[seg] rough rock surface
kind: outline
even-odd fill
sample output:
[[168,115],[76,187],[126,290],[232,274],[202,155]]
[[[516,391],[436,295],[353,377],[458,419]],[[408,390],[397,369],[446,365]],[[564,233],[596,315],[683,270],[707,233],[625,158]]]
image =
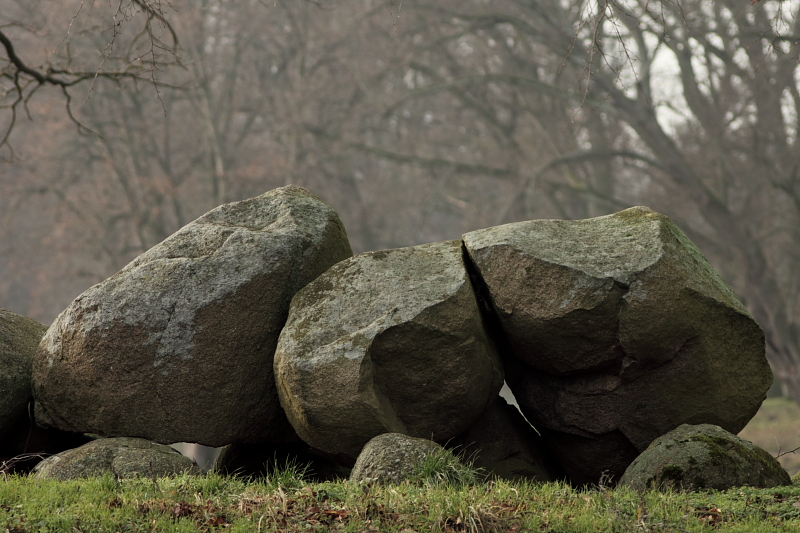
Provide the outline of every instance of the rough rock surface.
[[444,442],[464,431],[496,398],[503,382],[501,363],[485,333],[472,286],[464,266],[460,241],[451,241],[399,249],[365,253],[339,263],[296,294],[275,354],[275,373],[280,399],[289,419],[300,437],[316,449],[355,458],[369,439],[390,431]]
[[333,210],[303,189],[289,185],[252,199],[223,205],[207,213],[135,259],[114,276],[84,292],[54,321],[39,347],[32,371],[37,423],[62,429],[111,436],[138,436],[164,443],[184,441],[219,446],[235,442],[280,441],[291,431],[280,408],[274,384],[272,355],[294,293],[329,267],[352,254],[342,223]]
[[746,485],[758,488],[768,488],[792,484],[790,476],[781,466],[779,462],[767,452],[748,441],[730,433],[715,425],[706,424],[694,425],[684,424],[654,441],[629,467],[620,480],[620,484],[642,491],[653,488],[662,489],[669,487],[686,490],[708,489],[723,490]]
[[348,465],[339,463],[316,452],[312,448],[302,443],[286,444],[270,444],[234,444],[223,447],[213,466],[215,472],[225,475],[236,475],[253,478],[266,477],[276,469],[281,469],[289,465],[295,465],[301,469],[305,468],[305,475],[307,479],[316,482],[333,481],[339,479],[347,479],[352,469],[352,463]]
[[31,372],[34,356],[38,346],[48,327],[26,317],[0,308],[0,445],[16,422],[27,413],[28,403],[32,400],[31,385]]
[[553,454],[546,445],[544,440],[524,418],[517,408],[509,404],[499,396],[490,406],[465,432],[446,443],[446,447],[467,461],[471,461],[473,466],[481,469],[488,477],[510,480],[526,480],[542,482],[553,481],[564,477],[563,472]]
[[464,235],[464,242],[505,339],[503,354],[508,383],[528,419],[543,432],[574,483],[597,482],[603,470],[618,479],[628,464],[656,438],[683,423],[714,423],[736,434],[756,412],[773,378],[766,360],[763,331],[686,236],[666,217],[641,206],[611,215],[578,221],[534,220],[475,231]]
[[38,479],[49,479],[66,480],[101,476],[108,472],[118,478],[132,478],[137,477],[158,478],[186,473],[200,476],[202,472],[196,464],[168,446],[137,438],[119,437],[121,438],[98,439],[77,448],[59,453],[44,460],[34,468],[33,473]]
[[443,450],[441,446],[434,442],[423,438],[416,438],[397,433],[387,433],[375,437],[366,444],[357,459],[350,476],[351,481],[367,484],[397,484],[413,476],[418,470],[427,455],[433,452]]

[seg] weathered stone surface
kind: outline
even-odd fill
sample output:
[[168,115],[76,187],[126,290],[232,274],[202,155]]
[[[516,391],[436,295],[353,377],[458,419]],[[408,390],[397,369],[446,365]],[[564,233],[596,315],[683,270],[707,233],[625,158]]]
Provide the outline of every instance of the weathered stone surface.
[[293,294],[336,262],[352,255],[343,226],[334,211],[305,190],[291,185],[245,201],[222,205],[199,218],[131,262],[117,274],[81,294],[55,321],[40,344],[34,364],[33,381],[37,423],[62,429],[110,436],[139,436],[165,443],[184,441],[219,446],[235,442],[279,441],[291,433],[277,399],[271,360]]
[[8,432],[18,419],[27,413],[28,403],[32,400],[31,385],[31,372],[34,355],[38,345],[48,327],[26,317],[0,308],[0,446]]
[[398,484],[416,474],[425,458],[430,453],[444,450],[441,446],[434,442],[423,438],[416,438],[397,433],[386,433],[375,437],[366,444],[357,459],[350,476],[351,481],[367,484]]
[[213,466],[215,472],[225,475],[235,475],[253,478],[267,477],[277,469],[282,469],[289,465],[295,465],[299,468],[305,468],[306,479],[315,482],[333,481],[339,479],[347,479],[351,473],[353,463],[343,464],[322,455],[303,443],[285,444],[264,444],[233,444],[223,447]]
[[505,225],[465,234],[464,243],[484,285],[485,298],[489,300],[505,339],[504,358],[508,383],[528,419],[544,433],[574,483],[597,482],[603,470],[618,479],[627,464],[654,439],[683,423],[714,423],[736,434],[755,414],[773,378],[765,357],[763,332],[686,236],[665,216],[639,206],[608,216],[579,221],[539,220]]
[[36,478],[66,480],[101,476],[108,472],[118,478],[132,478],[137,477],[158,478],[186,473],[200,476],[202,472],[196,464],[168,446],[137,438],[119,437],[121,438],[98,439],[77,448],[59,453],[44,460],[32,470]]
[[543,482],[552,481],[563,478],[564,474],[555,457],[536,430],[526,421],[517,408],[509,404],[499,396],[482,415],[463,433],[447,442],[446,447],[467,461],[471,461],[473,466],[482,470],[488,477],[510,480],[527,480]]
[[750,442],[726,431],[718,426],[709,424],[692,425],[684,424],[654,441],[628,468],[619,483],[641,491],[653,488],[662,489],[669,487],[691,491],[701,489],[725,490],[746,485],[758,488],[768,488],[792,484],[790,476],[769,453]]
[[392,250],[365,253],[339,263],[295,295],[275,356],[275,372],[280,400],[300,438],[314,447],[330,453],[356,458],[366,442],[381,433],[396,432],[443,442],[463,432],[495,399],[503,383],[501,364],[485,333],[469,277],[465,270],[459,240]]

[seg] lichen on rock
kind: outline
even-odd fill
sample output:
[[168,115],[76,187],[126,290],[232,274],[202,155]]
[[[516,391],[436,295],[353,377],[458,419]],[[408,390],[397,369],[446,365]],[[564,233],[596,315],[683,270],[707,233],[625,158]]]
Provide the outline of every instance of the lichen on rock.
[[703,489],[726,490],[730,488],[747,485],[758,488],[767,488],[791,484],[790,477],[777,460],[764,450],[745,440],[724,430],[718,426],[708,424],[692,425],[684,424],[654,441],[628,468],[620,480],[620,484],[639,490],[670,488],[689,491]]

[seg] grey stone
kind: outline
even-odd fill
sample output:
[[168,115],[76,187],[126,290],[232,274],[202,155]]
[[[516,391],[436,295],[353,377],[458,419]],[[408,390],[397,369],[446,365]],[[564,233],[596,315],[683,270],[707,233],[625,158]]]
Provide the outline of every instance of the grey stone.
[[22,416],[27,417],[28,404],[32,401],[31,380],[32,364],[37,347],[48,327],[26,317],[0,308],[0,447],[13,427]]
[[563,471],[555,457],[536,430],[528,423],[516,407],[508,404],[502,397],[498,397],[482,415],[463,433],[447,442],[445,446],[467,462],[490,478],[496,478],[514,481],[523,480],[542,482],[555,481],[564,477]]
[[666,217],[641,206],[611,215],[578,221],[536,220],[480,230],[464,235],[464,243],[474,264],[503,336],[507,381],[525,415],[543,433],[574,483],[596,483],[604,471],[618,479],[628,464],[656,438],[683,423],[714,423],[736,434],[756,412],[773,379],[765,357],[764,333],[687,237]]
[[130,478],[141,477],[154,478],[170,476],[186,473],[193,475],[201,475],[202,471],[196,464],[168,446],[137,438],[119,437],[121,438],[98,439],[77,448],[54,455],[39,463],[33,470],[33,475],[39,479],[66,480],[101,476],[109,472],[117,478]]
[[138,436],[164,443],[185,441],[216,447],[235,442],[280,441],[294,437],[277,400],[271,358],[293,294],[329,267],[352,254],[342,223],[332,209],[303,189],[289,185],[248,200],[223,205],[207,213],[135,259],[114,276],[84,292],[61,313],[45,335],[34,362],[33,381],[37,423],[66,430],[113,436]]
[[473,290],[464,266],[460,241],[451,241],[399,249],[365,253],[339,263],[301,290],[293,299],[287,323],[281,335],[275,357],[275,373],[280,400],[299,436],[316,449],[355,458],[368,440],[383,433],[395,432],[442,442],[463,432],[496,398],[503,382],[502,369],[493,347],[485,333]]
[[639,491],[670,488],[689,491],[702,489],[725,490],[746,485],[757,488],[769,488],[791,484],[790,476],[781,466],[777,459],[752,443],[728,432],[718,426],[708,424],[692,425],[684,424],[655,440],[628,468],[619,483]]
[[398,484],[419,474],[422,463],[427,455],[434,452],[444,452],[443,448],[435,442],[421,438],[416,438],[397,433],[386,433],[375,437],[366,444],[357,459],[350,476],[350,481],[366,484]]

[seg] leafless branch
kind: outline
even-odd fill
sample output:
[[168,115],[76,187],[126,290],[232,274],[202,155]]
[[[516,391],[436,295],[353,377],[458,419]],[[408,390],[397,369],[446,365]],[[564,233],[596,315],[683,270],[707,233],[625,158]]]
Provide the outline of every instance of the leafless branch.
[[[21,107],[30,118],[27,104],[38,89],[44,86],[60,87],[65,99],[65,108],[70,119],[77,127],[80,134],[100,135],[79,120],[74,113],[69,89],[83,82],[91,80],[90,94],[97,79],[106,79],[118,82],[125,80],[150,82],[154,87],[160,101],[160,87],[166,86],[158,80],[157,73],[163,65],[181,64],[178,55],[179,42],[176,32],[165,16],[162,7],[162,0],[118,0],[111,28],[111,36],[103,51],[100,65],[93,71],[72,70],[69,42],[65,46],[67,58],[66,66],[47,65],[35,67],[26,62],[18,53],[11,36],[0,28],[0,44],[5,52],[5,64],[0,63],[0,80],[6,79],[11,84],[0,97],[14,94],[12,101],[5,105],[0,105],[0,109],[7,109],[10,115],[8,124],[0,137],[0,147],[11,149],[8,142],[17,120],[18,111]],[[149,48],[145,54],[130,58],[121,67],[108,69],[104,67],[110,58],[123,24],[129,22],[138,13],[144,13],[146,17],[143,31],[149,40]],[[153,31],[153,21],[168,32],[170,43],[166,45]],[[82,2],[80,8],[71,21],[65,41],[69,35],[76,18],[84,7]],[[160,61],[158,55],[164,52],[171,56],[167,62]]]

